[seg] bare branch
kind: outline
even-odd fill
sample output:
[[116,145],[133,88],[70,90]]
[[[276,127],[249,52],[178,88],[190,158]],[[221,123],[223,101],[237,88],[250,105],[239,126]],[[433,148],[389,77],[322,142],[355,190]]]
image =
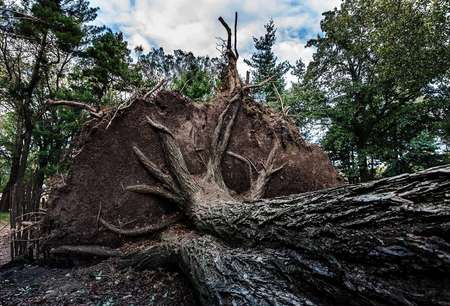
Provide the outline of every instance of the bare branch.
[[102,111],[97,111],[97,109],[92,106],[89,105],[81,102],[76,101],[60,100],[54,100],[50,99],[46,101],[48,105],[56,106],[61,105],[77,108],[84,109],[88,111],[91,115],[97,118],[102,118],[104,114]]
[[151,234],[159,231],[175,223],[181,219],[182,215],[178,213],[164,219],[159,223],[140,228],[132,229],[122,229],[108,222],[102,218],[100,218],[101,224],[107,229],[115,233],[125,236],[139,236]]
[[227,33],[227,50],[230,51],[231,51],[232,48],[231,43],[231,38],[232,34],[231,30],[229,26],[222,17],[219,17],[218,19],[224,27],[226,29]]
[[272,84],[273,88],[275,92],[280,103],[281,111],[283,115],[287,115],[288,113],[289,108],[285,108],[284,105],[283,99],[277,88],[273,82]]
[[242,90],[245,91],[246,91],[260,87],[265,85],[274,79],[275,75],[273,75],[268,78],[264,80],[257,84],[247,85],[242,87]]

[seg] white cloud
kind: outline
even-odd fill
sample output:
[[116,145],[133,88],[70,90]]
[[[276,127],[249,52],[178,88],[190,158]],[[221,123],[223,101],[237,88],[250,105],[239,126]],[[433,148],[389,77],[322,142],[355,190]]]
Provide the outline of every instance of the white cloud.
[[[178,49],[191,51],[198,55],[217,56],[216,43],[216,37],[225,37],[225,32],[216,18],[221,15],[232,24],[235,10],[239,12],[238,45],[242,57],[248,57],[252,50],[253,43],[252,36],[258,36],[264,33],[264,24],[272,17],[278,29],[277,43],[274,50],[281,60],[288,60],[293,63],[300,57],[307,63],[311,58],[312,50],[303,48],[308,37],[295,37],[295,30],[300,30],[312,37],[320,31],[320,25],[321,13],[339,5],[340,0],[308,0],[304,1],[294,0],[186,0],[139,0],[131,1],[92,0],[91,5],[100,7],[99,15],[97,22],[123,32],[131,47],[142,45],[147,52],[152,47],[162,47],[167,51]],[[244,72],[246,68],[241,61],[239,70]]]

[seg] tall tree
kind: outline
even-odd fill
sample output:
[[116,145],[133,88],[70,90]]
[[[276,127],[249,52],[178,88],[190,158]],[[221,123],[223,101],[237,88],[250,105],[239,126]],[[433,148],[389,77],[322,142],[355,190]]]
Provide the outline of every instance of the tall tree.
[[[287,61],[279,63],[277,57],[272,50],[276,40],[276,31],[275,24],[271,18],[268,23],[265,25],[266,33],[259,38],[253,37],[255,50],[250,59],[245,59],[244,62],[252,68],[252,74],[253,82],[258,83],[270,78],[272,78],[270,83],[259,88],[255,93],[258,100],[267,102],[277,100],[277,95],[276,90],[280,93],[283,91],[285,86],[284,75],[289,70],[289,65]],[[277,88],[275,90],[273,86]]]
[[[128,87],[134,82],[137,77],[131,67],[131,62],[130,51],[127,43],[124,39],[122,33],[114,33],[108,29],[94,38],[91,45],[81,53],[82,60],[79,75],[81,81],[80,85],[88,89],[93,95],[94,99],[93,103],[100,104],[105,97],[106,94],[112,90],[121,91],[127,91]],[[77,77],[77,71],[75,71],[75,77]]]
[[44,91],[48,90],[49,85],[42,82],[52,69],[59,71],[54,76],[58,82],[65,65],[80,45],[89,28],[86,24],[96,18],[96,10],[89,7],[88,2],[83,0],[72,1],[50,0],[24,1],[2,6],[1,11],[2,16],[0,25],[2,33],[0,49],[1,55],[1,65],[2,102],[3,106],[14,113],[15,127],[14,143],[11,154],[11,164],[8,181],[3,191],[0,209],[8,209],[12,188],[18,189],[18,198],[22,197],[19,190],[23,190],[25,173],[32,146],[32,139],[35,123],[39,121],[45,111]]
[[[345,0],[340,9],[324,13],[321,25],[323,35],[309,41],[308,46],[317,48],[306,74],[307,81],[314,83],[327,95],[320,103],[314,106],[328,123],[328,132],[323,142],[328,150],[336,153],[342,149],[346,151],[336,155],[338,164],[342,166],[349,160],[356,160],[357,172],[356,180],[366,181],[373,178],[374,173],[370,171],[372,162],[394,161],[401,158],[408,146],[409,142],[431,125],[436,118],[433,114],[437,112],[434,105],[430,104],[426,96],[426,89],[450,69],[450,47],[449,43],[450,31],[450,4],[446,1],[424,0],[377,0],[370,2],[359,0]],[[382,156],[373,148],[383,148],[390,156]],[[335,147],[340,143],[346,146]]]

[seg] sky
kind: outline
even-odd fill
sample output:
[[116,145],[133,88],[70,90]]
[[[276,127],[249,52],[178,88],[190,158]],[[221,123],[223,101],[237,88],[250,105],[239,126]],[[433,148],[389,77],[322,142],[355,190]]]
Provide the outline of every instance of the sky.
[[166,53],[176,49],[191,51],[196,55],[219,56],[216,49],[217,37],[226,37],[225,31],[216,18],[223,16],[232,27],[234,20],[234,11],[239,12],[238,33],[238,50],[240,54],[239,70],[243,75],[248,68],[243,62],[243,58],[249,58],[253,50],[253,36],[259,37],[265,33],[264,25],[272,17],[277,28],[277,41],[273,50],[280,60],[287,60],[293,64],[300,58],[306,63],[310,62],[314,49],[304,47],[308,39],[316,36],[320,31],[320,21],[322,17],[322,12],[332,9],[340,4],[340,0],[192,0],[92,0],[91,5],[100,9],[96,23],[124,33],[130,48],[141,45],[147,52],[153,47],[163,47]]

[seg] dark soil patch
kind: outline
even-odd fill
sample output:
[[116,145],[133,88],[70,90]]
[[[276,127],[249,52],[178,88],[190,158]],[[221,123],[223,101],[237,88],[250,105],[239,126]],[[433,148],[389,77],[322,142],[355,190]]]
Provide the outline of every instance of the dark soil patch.
[[67,269],[55,268],[33,265],[22,265],[0,269],[0,305],[103,305],[193,305],[197,304],[188,283],[179,273],[173,272],[118,270],[113,259],[90,266]]

